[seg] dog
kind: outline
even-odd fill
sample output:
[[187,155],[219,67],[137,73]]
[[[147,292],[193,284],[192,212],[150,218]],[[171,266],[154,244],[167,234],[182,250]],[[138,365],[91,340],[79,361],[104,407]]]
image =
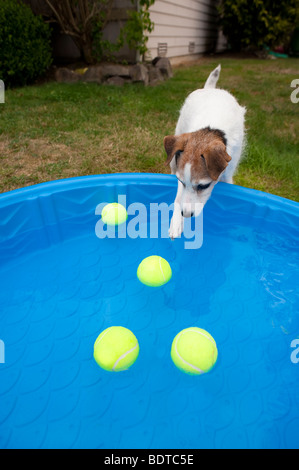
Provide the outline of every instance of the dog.
[[192,92],[185,101],[181,109],[174,135],[164,137],[164,146],[167,156],[166,165],[170,165],[171,173],[176,175],[178,182],[177,194],[175,198],[173,216],[170,223],[169,234],[170,238],[174,239],[180,236],[183,230],[184,217],[198,216],[204,205],[208,200],[214,187],[218,181],[233,183],[233,177],[243,151],[245,132],[244,128],[246,108],[239,105],[237,101],[228,91],[215,88],[222,68],[219,64],[210,74],[203,88]]

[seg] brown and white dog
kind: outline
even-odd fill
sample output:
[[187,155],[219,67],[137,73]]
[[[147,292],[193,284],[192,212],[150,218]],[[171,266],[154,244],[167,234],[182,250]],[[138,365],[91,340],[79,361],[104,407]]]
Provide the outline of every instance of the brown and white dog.
[[246,108],[240,106],[234,97],[227,91],[215,88],[221,69],[220,65],[212,71],[205,84],[204,88],[196,90],[189,95],[184,103],[176,126],[175,135],[165,137],[164,142],[167,158],[166,164],[170,164],[171,173],[176,175],[178,182],[178,188],[174,206],[174,211],[169,230],[169,236],[173,239],[180,236],[183,230],[184,217],[197,216],[201,211],[203,206],[209,198],[215,185],[219,181],[233,183],[233,175],[240,160],[244,144],[244,124]]

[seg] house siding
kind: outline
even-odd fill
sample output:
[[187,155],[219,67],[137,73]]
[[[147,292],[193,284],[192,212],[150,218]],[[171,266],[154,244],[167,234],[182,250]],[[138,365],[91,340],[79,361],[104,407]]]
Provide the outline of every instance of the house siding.
[[149,39],[147,44],[149,51],[149,55],[153,58],[158,55],[164,55],[170,58],[185,56],[192,56],[218,50],[223,48],[224,44],[219,44],[218,38],[217,13],[217,6],[218,0],[184,0],[184,2],[177,0],[156,0],[154,4],[150,9],[150,16],[155,26],[153,32],[149,34]]

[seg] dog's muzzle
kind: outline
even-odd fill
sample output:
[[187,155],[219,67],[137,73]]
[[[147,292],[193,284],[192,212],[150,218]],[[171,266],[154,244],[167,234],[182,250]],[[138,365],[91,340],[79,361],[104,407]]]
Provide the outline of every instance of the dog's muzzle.
[[201,203],[195,202],[197,203],[183,203],[181,206],[181,215],[186,218],[189,218],[195,216],[195,217],[199,215],[202,212],[204,205],[205,204]]
[[192,211],[188,212],[188,211],[181,210],[181,215],[184,217],[192,217],[194,216],[194,212]]

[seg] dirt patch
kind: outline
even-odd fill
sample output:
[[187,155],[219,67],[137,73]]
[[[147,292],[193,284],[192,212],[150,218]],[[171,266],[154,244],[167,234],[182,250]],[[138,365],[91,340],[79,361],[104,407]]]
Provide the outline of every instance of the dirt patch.
[[65,144],[51,142],[46,139],[41,138],[37,139],[31,139],[18,143],[11,142],[7,140],[0,142],[0,159],[1,163],[0,178],[0,185],[1,191],[7,191],[19,186],[20,182],[26,185],[35,183],[38,181],[47,181],[59,176],[67,171],[71,177],[72,171],[72,161],[77,158],[75,153]]
[[[153,132],[140,126],[136,126],[126,123],[125,127],[116,124],[108,133],[101,130],[100,134],[86,136],[82,127],[80,135],[77,131],[66,133],[65,140],[69,143],[54,142],[45,138],[28,139],[21,142],[16,142],[6,139],[0,143],[0,191],[2,192],[38,183],[57,179],[83,175],[104,173],[148,171],[153,172],[169,172],[168,168],[164,166],[165,155],[157,155],[157,146],[153,146]],[[141,150],[136,153],[136,148]]]

